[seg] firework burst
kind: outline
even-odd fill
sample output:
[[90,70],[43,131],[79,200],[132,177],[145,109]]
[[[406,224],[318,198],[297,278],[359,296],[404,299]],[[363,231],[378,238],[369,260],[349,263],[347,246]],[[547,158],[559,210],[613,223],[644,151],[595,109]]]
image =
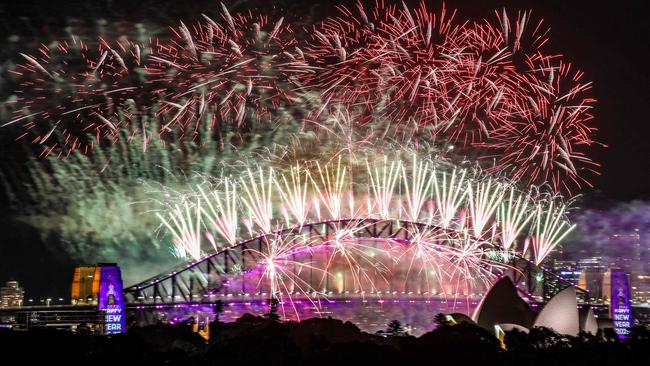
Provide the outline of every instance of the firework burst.
[[267,124],[272,127],[282,118],[282,110],[297,102],[297,81],[300,74],[313,73],[297,46],[293,31],[283,18],[271,20],[265,15],[252,16],[250,12],[232,15],[222,3],[222,13],[217,21],[204,14],[203,20],[188,28],[182,21],[179,27],[171,29],[172,36],[170,40],[158,43],[149,64],[150,80],[167,85],[164,91],[166,104],[156,112],[161,116],[171,116],[162,127],[170,132],[174,126],[186,133],[198,133],[198,123],[207,117],[211,127],[226,125],[238,129],[251,129],[247,124]]
[[[546,48],[549,43],[548,30],[527,11],[511,17],[504,11],[485,21],[462,21],[456,13],[445,8],[433,12],[423,2],[414,8],[378,2],[372,7],[338,6],[338,14],[312,26],[308,39],[299,39],[287,20],[249,12],[232,14],[223,3],[217,16],[204,15],[200,21],[171,28],[168,35],[140,44],[127,41],[110,42],[101,37],[94,43],[75,37],[21,56],[25,60],[13,72],[23,80],[17,93],[13,118],[3,126],[21,125],[34,143],[43,145],[43,154],[68,154],[75,148],[87,153],[103,141],[116,142],[121,127],[130,127],[129,138],[172,140],[187,137],[200,142],[207,130],[219,135],[228,130],[241,134],[275,131],[292,122],[314,131],[347,124],[349,139],[374,143],[389,137],[398,141],[433,141],[460,146],[465,153],[480,157],[487,172],[505,172],[511,180],[531,184],[548,183],[553,190],[571,193],[588,182],[587,176],[597,172],[598,164],[590,160],[586,150],[595,144],[591,110],[595,101],[587,95],[592,83],[583,81],[583,73]],[[149,124],[155,124],[157,131],[147,134]]]
[[588,183],[583,173],[594,174],[598,164],[588,159],[583,150],[594,144],[590,110],[594,100],[584,94],[590,90],[590,83],[581,81],[582,73],[574,69],[558,55],[546,52],[548,30],[543,27],[541,21],[534,23],[530,12],[521,12],[512,20],[505,11],[491,20],[481,22],[455,22],[455,13],[443,8],[437,12],[430,12],[422,2],[413,12],[406,6],[385,5],[382,1],[368,11],[359,3],[353,8],[339,6],[340,15],[326,20],[315,28],[307,53],[322,70],[306,82],[320,92],[325,103],[316,112],[317,117],[327,105],[333,112],[343,107],[357,114],[356,124],[375,124],[374,120],[389,120],[394,125],[406,124],[420,132],[415,135],[409,133],[410,139],[432,138],[457,144],[470,150],[476,147],[491,172],[508,172],[513,180],[524,180],[525,184],[549,182],[554,190],[571,193],[573,189]]
[[[466,21],[445,7],[433,12],[423,3],[414,8],[379,1],[373,6],[338,6],[338,14],[310,27],[308,39],[298,39],[288,20],[251,12],[231,13],[223,3],[218,15],[204,15],[195,23],[179,23],[166,35],[141,43],[103,38],[91,41],[77,37],[43,46],[31,54],[25,53],[13,72],[21,81],[12,103],[13,116],[1,126],[21,127],[20,136],[42,147],[38,154],[54,157],[88,154],[81,168],[66,166],[70,172],[100,164],[99,177],[111,168],[111,159],[103,154],[117,146],[130,156],[123,162],[132,178],[135,162],[159,164],[173,175],[198,170],[198,175],[154,198],[158,217],[178,257],[200,260],[205,254],[234,249],[249,238],[262,238],[265,244],[257,249],[243,248],[259,260],[241,276],[257,276],[256,291],[292,305],[297,297],[309,298],[315,308],[320,298],[352,291],[356,294],[419,293],[471,296],[483,287],[508,264],[494,259],[500,253],[541,264],[573,228],[566,220],[566,208],[559,198],[529,193],[547,189],[573,194],[599,166],[588,158],[587,149],[595,144],[591,110],[595,101],[588,96],[591,86],[574,66],[546,50],[549,32],[526,11],[511,17],[504,11],[487,21]],[[301,132],[294,153],[280,152],[281,159],[262,157],[276,153],[263,136],[281,135],[290,124]],[[198,152],[200,164],[171,165],[166,159],[174,150]],[[464,155],[478,163],[444,164],[440,148],[449,156]],[[316,238],[301,231],[308,225],[327,225],[329,232]],[[231,145],[249,148],[258,155],[226,154]],[[386,237],[365,237],[369,226],[390,231]],[[434,151],[417,150],[432,145],[439,147]],[[194,161],[188,152],[182,159]]]
[[[150,109],[155,100],[154,90],[146,85],[142,59],[149,51],[148,47],[128,41],[118,41],[111,43],[102,38],[89,42],[79,37],[73,36],[69,39],[41,46],[34,55],[20,54],[26,62],[17,65],[13,73],[22,79],[16,92],[14,115],[12,119],[1,126],[5,127],[19,122],[31,135],[32,142],[42,146],[41,155],[69,155],[74,149],[89,153],[100,141],[117,139],[121,128],[141,123],[139,109]],[[18,137],[27,136],[27,131]]]
[[[316,299],[343,293],[366,294],[416,293],[467,296],[479,293],[502,271],[510,266],[508,261],[496,260],[498,253],[508,253],[508,257],[529,258],[539,265],[571,229],[565,218],[565,205],[546,199],[534,202],[531,195],[519,193],[514,188],[479,172],[459,171],[419,160],[415,154],[405,163],[400,158],[363,159],[365,164],[348,162],[340,155],[325,162],[301,162],[264,169],[250,165],[240,179],[227,178],[208,193],[199,187],[197,193],[181,195],[182,204],[167,203],[170,219],[159,214],[163,226],[170,230],[178,252],[196,258],[196,253],[208,253],[225,246],[214,243],[214,236],[199,233],[216,231],[230,246],[246,239],[246,235],[278,238],[256,252],[263,260],[258,264],[266,269],[259,276],[270,289],[258,291],[292,298],[306,296],[316,303]],[[366,237],[367,228],[376,225],[395,225],[398,231],[385,238]],[[302,232],[302,228],[313,224],[329,226],[327,234],[314,236]],[[204,235],[210,244],[208,251],[200,242]],[[248,230],[238,232],[238,217]],[[350,207],[350,218],[343,217],[346,205]],[[368,203],[355,209],[355,201]],[[533,244],[518,247],[517,242]],[[422,210],[429,202],[431,209]]]

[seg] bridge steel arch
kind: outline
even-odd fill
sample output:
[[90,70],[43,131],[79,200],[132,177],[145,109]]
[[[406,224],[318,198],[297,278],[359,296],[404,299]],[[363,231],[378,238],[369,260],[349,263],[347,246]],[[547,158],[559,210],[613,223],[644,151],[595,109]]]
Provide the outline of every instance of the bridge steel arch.
[[[398,240],[407,244],[411,242],[414,233],[424,230],[447,230],[438,226],[425,223],[394,219],[363,218],[332,220],[310,223],[284,229],[261,235],[208,255],[199,260],[188,262],[165,273],[124,289],[126,304],[141,307],[153,306],[160,308],[177,304],[214,304],[219,298],[216,294],[217,290],[222,290],[226,281],[234,276],[246,276],[243,271],[257,264],[260,259],[259,253],[265,253],[272,237],[286,237],[306,235],[313,239],[325,241],[342,228],[355,227],[354,238],[359,240],[372,239]],[[510,255],[502,262],[505,269],[502,274],[510,276],[515,284],[521,284],[520,292],[534,301],[545,301],[558,292],[572,284],[549,271],[520,256]],[[588,302],[588,292],[579,289],[579,294],[584,301]]]

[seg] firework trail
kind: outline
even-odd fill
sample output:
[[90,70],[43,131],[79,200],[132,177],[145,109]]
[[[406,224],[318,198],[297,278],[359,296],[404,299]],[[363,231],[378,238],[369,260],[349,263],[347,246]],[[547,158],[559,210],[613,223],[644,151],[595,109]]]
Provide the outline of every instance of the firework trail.
[[[522,257],[541,264],[573,228],[566,220],[566,206],[558,199],[522,193],[515,187],[573,194],[599,166],[588,157],[588,149],[595,144],[590,85],[572,64],[547,51],[548,30],[527,11],[511,17],[505,11],[486,21],[467,21],[445,7],[433,12],[423,3],[415,7],[378,2],[373,6],[338,6],[338,14],[308,28],[311,37],[300,40],[287,20],[249,12],[232,13],[222,4],[217,15],[204,15],[199,21],[172,26],[167,35],[141,42],[73,37],[22,55],[22,62],[12,71],[21,81],[12,104],[14,114],[1,126],[21,129],[19,136],[39,146],[39,154],[64,172],[101,181],[123,166],[126,178],[118,184],[162,187],[146,205],[156,205],[162,236],[171,240],[176,256],[198,260],[206,254],[232,247],[249,237],[266,237],[267,246],[254,253],[260,260],[258,284],[273,297],[293,304],[294,297],[326,297],[330,291],[397,292],[389,277],[400,279],[399,290],[466,296],[487,283],[504,264],[494,260],[496,253]],[[410,229],[410,242],[383,238],[380,244],[362,236],[365,220],[400,223],[402,218],[422,226]],[[339,222],[351,220],[317,241],[304,237],[286,238],[275,235],[280,231],[317,222]],[[476,169],[441,162],[456,145],[458,153],[478,162]],[[193,177],[177,181],[144,172],[155,167],[170,174]],[[288,147],[272,152],[278,138]],[[261,158],[265,153],[282,155],[281,159]],[[76,163],[51,162],[62,156]],[[423,146],[432,145],[438,150],[424,152]],[[128,157],[124,159],[110,155],[115,151]],[[183,163],[172,163],[169,156],[178,157]],[[314,282],[304,276],[318,272]],[[41,187],[52,181],[42,178]]]
[[[21,135],[43,146],[42,154],[67,154],[78,148],[86,154],[103,141],[116,141],[119,128],[130,125],[132,138],[140,133],[145,141],[157,138],[167,140],[186,136],[200,141],[203,124],[220,133],[225,129],[245,133],[257,129],[274,130],[287,123],[305,124],[305,128],[327,128],[328,120],[345,121],[353,128],[365,127],[359,140],[384,139],[389,130],[398,139],[442,142],[457,145],[483,160],[487,172],[504,172],[525,184],[549,183],[553,190],[570,193],[589,183],[586,176],[597,172],[598,164],[590,160],[587,151],[595,143],[591,111],[595,101],[588,96],[592,83],[583,81],[583,73],[556,54],[548,52],[549,33],[541,21],[534,22],[531,12],[520,12],[513,18],[504,11],[482,22],[461,20],[456,12],[443,8],[431,12],[423,2],[415,8],[378,2],[373,7],[337,6],[339,14],[312,26],[308,39],[298,39],[287,20],[249,12],[231,14],[223,3],[217,16],[204,15],[198,22],[171,27],[169,35],[141,44],[126,41],[110,42],[102,38],[91,44],[76,37],[22,56],[25,62],[13,72],[24,79],[18,91],[13,118],[2,125],[20,125],[25,131]],[[159,129],[152,134],[144,134],[153,119]]]
[[120,129],[141,122],[139,110],[151,108],[155,101],[155,90],[144,83],[144,71],[141,59],[149,52],[146,46],[127,41],[118,41],[111,43],[100,37],[94,42],[88,42],[76,36],[72,37],[49,45],[42,45],[34,55],[20,54],[26,63],[16,65],[12,73],[22,78],[16,93],[17,97],[12,103],[16,105],[12,119],[4,123],[3,127],[21,122],[26,131],[18,137],[25,137],[29,131],[33,143],[42,146],[42,155],[68,155],[76,149],[88,153],[103,140],[113,141],[118,138]]
[[[333,291],[366,294],[396,291],[424,293],[463,296],[479,293],[502,270],[509,267],[508,262],[497,260],[499,253],[527,258],[539,265],[573,228],[566,221],[564,204],[547,199],[534,202],[531,195],[518,193],[515,188],[474,172],[450,170],[420,161],[414,156],[409,171],[405,168],[409,163],[386,156],[381,159],[364,159],[366,167],[349,163],[340,156],[322,164],[318,162],[298,162],[285,167],[263,168],[250,165],[240,179],[229,178],[208,192],[198,187],[198,194],[184,194],[176,198],[184,203],[166,203],[171,221],[159,213],[163,226],[170,230],[178,253],[197,259],[224,246],[214,244],[214,237],[207,235],[209,250],[201,242],[201,233],[216,231],[231,245],[246,240],[246,236],[275,238],[281,230],[301,228],[308,223],[329,222],[333,227],[325,237],[296,234],[278,240],[288,245],[258,250],[260,256],[267,258],[260,279],[274,297],[292,296],[327,297]],[[394,238],[373,239],[363,236],[367,223],[398,220],[402,217],[412,218],[419,225],[410,230],[410,240]],[[355,201],[369,202],[363,209],[350,211],[352,217],[339,222],[346,202],[353,208]],[[237,218],[250,227],[237,233]],[[428,211],[420,209],[429,201],[435,208]],[[517,247],[516,242],[531,242],[529,246]],[[351,176],[365,183],[353,184]],[[308,268],[312,275],[309,279],[304,276]],[[316,280],[312,279],[314,269],[319,273]],[[227,224],[220,223],[214,217],[223,219]]]
[[[331,109],[338,109],[342,105],[360,115],[374,115],[398,125],[406,124],[421,131],[417,138],[432,138],[457,144],[470,149],[480,148],[479,153],[492,172],[507,172],[515,180],[522,180],[526,184],[548,182],[554,190],[570,193],[588,182],[583,173],[592,174],[598,166],[587,157],[585,150],[594,144],[590,110],[595,100],[586,95],[592,84],[581,81],[582,75],[557,55],[544,51],[549,39],[541,21],[533,24],[530,12],[521,12],[513,20],[504,12],[497,15],[495,21],[475,22],[455,22],[456,13],[443,8],[438,12],[430,12],[423,3],[413,11],[406,6],[386,5],[382,2],[367,10],[359,3],[353,8],[338,6],[340,14],[315,26],[306,54],[323,70],[311,76],[305,83],[314,85]],[[358,117],[357,124],[373,123],[373,119]]]

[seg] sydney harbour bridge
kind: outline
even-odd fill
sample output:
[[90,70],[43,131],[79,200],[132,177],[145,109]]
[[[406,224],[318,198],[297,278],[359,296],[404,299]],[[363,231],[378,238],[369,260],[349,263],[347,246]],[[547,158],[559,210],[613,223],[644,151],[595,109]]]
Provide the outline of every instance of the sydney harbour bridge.
[[[257,236],[177,267],[157,276],[124,289],[126,306],[143,323],[159,320],[175,322],[190,317],[212,319],[217,302],[223,306],[222,320],[232,321],[247,313],[261,315],[268,312],[270,299],[277,299],[280,317],[289,320],[298,320],[313,317],[332,317],[351,321],[369,332],[383,329],[388,321],[395,319],[416,328],[415,333],[430,330],[436,313],[462,313],[470,315],[493,283],[503,276],[509,276],[516,285],[520,295],[535,307],[572,284],[513,251],[481,249],[481,261],[475,262],[477,253],[467,253],[467,257],[455,255],[451,258],[445,254],[445,246],[453,247],[462,234],[430,223],[374,218],[348,219],[309,223]],[[588,302],[588,292],[578,289],[579,300]],[[424,246],[422,236],[429,238]]]

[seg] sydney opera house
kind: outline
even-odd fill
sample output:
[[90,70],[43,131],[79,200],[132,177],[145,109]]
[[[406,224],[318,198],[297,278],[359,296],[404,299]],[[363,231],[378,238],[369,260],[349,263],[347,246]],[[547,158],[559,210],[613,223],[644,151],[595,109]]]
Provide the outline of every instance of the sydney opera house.
[[[525,332],[534,327],[543,327],[551,329],[560,334],[575,336],[582,332],[595,334],[600,327],[592,309],[588,305],[580,306],[577,301],[577,295],[576,288],[571,286],[560,291],[554,296],[538,311],[533,310],[530,305],[519,296],[515,287],[509,277],[505,277],[496,282],[475,310],[471,319],[456,315],[452,315],[455,321],[471,321],[485,329],[492,330],[497,334],[502,331],[517,329]],[[609,325],[601,321],[601,328]]]

